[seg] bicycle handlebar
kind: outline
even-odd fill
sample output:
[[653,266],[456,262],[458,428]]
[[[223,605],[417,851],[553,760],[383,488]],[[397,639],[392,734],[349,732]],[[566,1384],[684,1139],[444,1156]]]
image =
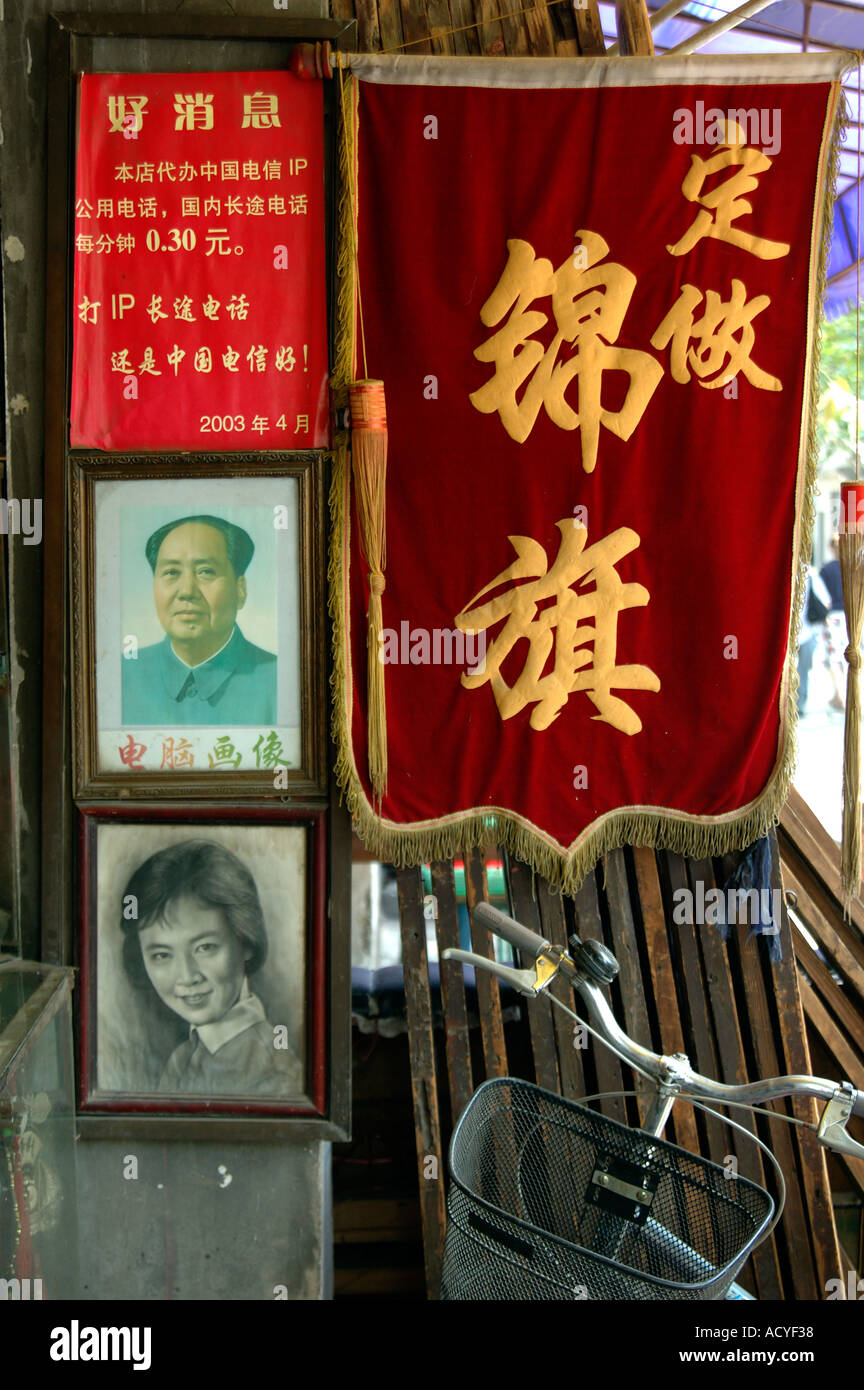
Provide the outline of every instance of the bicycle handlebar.
[[[728,1085],[694,1072],[685,1056],[663,1057],[646,1049],[629,1037],[620,1026],[598,983],[573,967],[573,963],[547,940],[486,902],[474,906],[472,916],[476,923],[499,936],[532,960],[547,952],[553,953],[569,966],[566,973],[588,1007],[592,1023],[605,1040],[630,1063],[647,1072],[657,1081],[679,1091],[710,1100],[757,1103],[792,1095],[835,1102],[842,1088],[830,1080],[802,1075],[778,1077],[743,1085]],[[823,1142],[837,1148],[849,1146],[861,1156],[861,1146],[844,1133],[833,1141],[824,1135]],[[471,958],[474,962],[511,980],[520,973],[479,958]],[[864,1118],[864,1088],[854,1092],[850,1086],[852,1115]],[[465,957],[460,951],[455,958]]]
[[472,913],[473,918],[476,923],[499,936],[521,952],[535,959],[541,952],[549,947],[550,942],[490,904],[483,902],[475,906]]

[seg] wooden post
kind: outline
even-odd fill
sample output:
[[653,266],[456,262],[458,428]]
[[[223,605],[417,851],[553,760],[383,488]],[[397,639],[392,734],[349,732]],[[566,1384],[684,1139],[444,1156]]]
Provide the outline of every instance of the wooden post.
[[418,1170],[419,1195],[424,1237],[424,1251],[427,1297],[434,1302],[439,1295],[446,1217],[444,1171],[444,1152],[441,1138],[433,1024],[426,944],[426,925],[423,908],[423,886],[420,868],[398,870],[397,881],[401,929],[406,1011],[408,1024]]
[[572,9],[575,22],[580,53],[584,56],[602,56],[606,50],[597,0],[582,0],[582,4],[573,0]]
[[654,50],[652,33],[644,0],[616,0],[616,12],[619,52],[625,56],[653,56]]

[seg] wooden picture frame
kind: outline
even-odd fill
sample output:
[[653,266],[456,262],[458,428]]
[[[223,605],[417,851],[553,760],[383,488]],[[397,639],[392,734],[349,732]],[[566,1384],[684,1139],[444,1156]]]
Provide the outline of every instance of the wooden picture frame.
[[[254,459],[235,456],[137,456],[119,461],[88,455],[70,459],[72,516],[73,753],[75,797],[82,799],[105,797],[319,797],[326,791],[326,601],[324,475],[326,454],[312,451]],[[223,570],[215,575],[203,558],[212,550]],[[250,641],[240,624],[264,636]]]
[[221,1126],[231,1117],[320,1123],[328,1121],[328,1059],[327,816],[326,810],[168,806],[137,809],[105,805],[80,812],[81,861],[80,1114],[84,1122],[101,1115],[114,1127],[123,1116],[136,1118],[135,1132],[157,1133],[166,1122],[189,1121]]

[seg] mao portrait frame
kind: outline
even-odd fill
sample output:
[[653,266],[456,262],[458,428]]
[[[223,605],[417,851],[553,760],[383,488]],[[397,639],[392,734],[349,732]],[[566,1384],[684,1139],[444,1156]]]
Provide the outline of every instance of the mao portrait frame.
[[[274,795],[282,800],[315,799],[327,794],[326,740],[326,545],[325,474],[331,453],[311,450],[254,457],[243,455],[129,455],[107,461],[104,455],[77,453],[70,457],[72,644],[72,731],[74,796],[79,800],[106,798],[241,798]],[[97,668],[97,511],[100,483],[181,483],[247,480],[297,481],[298,499],[297,566],[296,574],[299,639],[300,762],[298,766],[252,769],[111,770],[100,767]],[[214,738],[221,726],[213,724]]]
[[[218,1124],[220,1134],[252,1138],[249,1127],[258,1121],[254,1137],[275,1137],[298,1128],[322,1138],[342,1136],[341,1121],[331,1114],[332,984],[327,933],[328,866],[328,811],[324,808],[207,807],[176,804],[133,808],[123,805],[102,805],[79,809],[80,863],[79,901],[80,905],[78,1019],[78,1116],[82,1132],[115,1136],[122,1130],[149,1138],[168,1137],[181,1131],[191,1137]],[[156,1089],[99,1089],[99,1036],[100,952],[105,953],[104,938],[100,945],[100,834],[107,826],[134,832],[140,844],[141,826],[164,831],[178,828],[178,839],[208,839],[208,828],[234,847],[242,861],[244,852],[242,836],[285,830],[303,832],[302,874],[305,908],[302,930],[304,969],[303,995],[304,1093],[282,1100],[268,1095],[220,1098],[217,1093],[162,1097]],[[273,857],[274,870],[282,872],[282,861]],[[273,934],[271,921],[267,929],[272,947]]]

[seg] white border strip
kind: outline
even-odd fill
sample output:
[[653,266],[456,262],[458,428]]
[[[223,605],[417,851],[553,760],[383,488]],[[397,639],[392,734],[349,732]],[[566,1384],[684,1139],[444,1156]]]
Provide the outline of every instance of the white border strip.
[[742,54],[669,57],[556,58],[490,58],[367,54],[343,55],[353,75],[361,80],[380,84],[537,89],[599,88],[608,87],[744,85],[828,83],[839,80],[846,69],[855,63],[855,53],[835,50],[828,53],[780,55]]

